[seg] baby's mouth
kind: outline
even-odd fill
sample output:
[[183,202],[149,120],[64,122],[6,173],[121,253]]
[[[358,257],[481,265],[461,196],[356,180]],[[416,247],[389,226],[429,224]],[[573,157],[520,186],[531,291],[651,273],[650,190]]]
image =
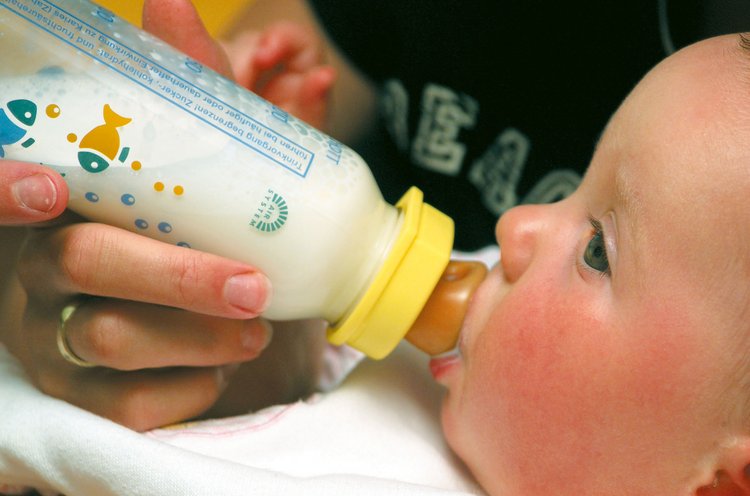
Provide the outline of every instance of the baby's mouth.
[[463,347],[469,333],[468,329],[476,327],[475,321],[481,320],[481,316],[483,305],[489,304],[489,293],[494,291],[489,287],[499,281],[503,278],[501,266],[498,261],[487,273],[472,295],[468,302],[466,313],[464,317],[457,342],[459,348]]
[[485,278],[487,273],[487,266],[481,262],[451,261],[448,265],[427,302],[406,336],[407,340],[419,349],[432,356],[439,356],[455,348],[465,321],[474,294]]
[[437,382],[447,386],[447,378],[450,372],[461,366],[466,355],[470,333],[469,329],[473,328],[472,321],[475,321],[480,310],[481,300],[486,300],[480,294],[487,291],[486,287],[489,282],[490,277],[498,277],[499,266],[493,267],[492,272],[488,275],[486,265],[480,269],[481,277],[471,288],[471,294],[466,299],[460,326],[454,346],[447,350],[432,356],[429,365],[432,376]]
[[429,365],[430,371],[435,381],[442,384],[447,385],[445,380],[449,372],[460,365],[462,360],[462,356],[459,345],[451,350],[431,358]]

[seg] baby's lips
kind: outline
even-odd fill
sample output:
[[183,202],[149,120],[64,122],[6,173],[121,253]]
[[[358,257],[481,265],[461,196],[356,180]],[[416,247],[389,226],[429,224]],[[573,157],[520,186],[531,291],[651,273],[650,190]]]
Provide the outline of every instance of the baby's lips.
[[416,347],[430,355],[436,355],[447,352],[455,347],[472,296],[487,274],[487,267],[482,262],[456,261],[451,261],[445,270],[432,294],[406,336],[407,340]]

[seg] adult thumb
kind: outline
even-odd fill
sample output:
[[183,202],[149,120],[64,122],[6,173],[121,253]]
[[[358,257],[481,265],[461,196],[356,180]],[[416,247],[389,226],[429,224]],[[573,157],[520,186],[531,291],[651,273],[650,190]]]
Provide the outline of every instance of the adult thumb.
[[0,164],[0,225],[13,225],[28,224],[50,220],[60,215],[66,208],[68,197],[68,188],[62,177],[54,171],[41,165],[7,160],[2,160]]

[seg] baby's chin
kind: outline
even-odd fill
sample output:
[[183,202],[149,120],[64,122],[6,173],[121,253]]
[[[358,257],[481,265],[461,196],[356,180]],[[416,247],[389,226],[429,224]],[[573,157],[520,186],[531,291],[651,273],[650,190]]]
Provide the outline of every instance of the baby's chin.
[[[441,415],[442,430],[449,447],[461,461],[477,482],[482,486],[486,492],[489,488],[484,486],[491,482],[472,461],[480,447],[477,446],[469,440],[464,438],[465,434],[462,431],[462,422],[460,417],[450,404],[450,392],[443,400]],[[503,494],[499,492],[493,493],[489,491],[489,494]]]
[[451,403],[451,396],[449,392],[443,398],[441,408],[441,425],[446,440],[451,449],[458,454],[461,452],[459,440],[459,432],[460,420],[453,409]]

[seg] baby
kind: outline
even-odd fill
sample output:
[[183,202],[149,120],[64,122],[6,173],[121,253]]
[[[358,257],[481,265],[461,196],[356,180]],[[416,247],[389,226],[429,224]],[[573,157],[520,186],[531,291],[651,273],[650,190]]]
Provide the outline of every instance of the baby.
[[750,251],[750,40],[734,35],[703,41],[671,56],[650,72],[636,87],[613,116],[601,138],[582,184],[572,196],[556,204],[520,206],[504,214],[495,228],[502,258],[475,295],[460,341],[460,356],[432,361],[433,375],[449,390],[441,413],[446,439],[487,491],[500,496],[565,495],[665,495],[750,494]]
[[502,257],[475,295],[460,339],[460,354],[433,359],[431,367],[434,377],[449,389],[441,412],[446,439],[486,491],[496,496],[667,495],[750,494],[750,359],[750,324],[747,319],[750,297],[750,255],[746,248],[750,229],[750,42],[736,35],[716,38],[692,46],[665,60],[644,78],[614,115],[601,138],[583,182],[573,195],[556,204],[519,206],[503,215],[496,228]]

